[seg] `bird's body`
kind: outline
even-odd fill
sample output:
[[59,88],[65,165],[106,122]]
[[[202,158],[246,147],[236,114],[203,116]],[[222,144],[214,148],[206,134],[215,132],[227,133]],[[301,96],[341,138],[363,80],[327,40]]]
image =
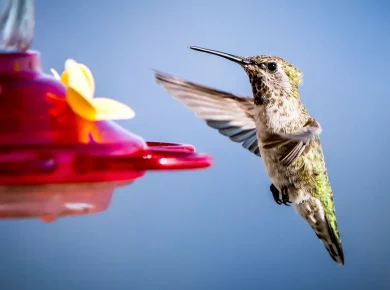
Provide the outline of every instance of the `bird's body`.
[[271,189],[275,199],[280,204],[278,197],[281,192],[284,204],[293,203],[297,211],[309,224],[323,243],[331,256],[337,263],[344,264],[343,252],[337,226],[332,191],[329,181],[319,137],[321,130],[319,123],[311,117],[300,100],[299,96],[298,87],[302,74],[288,62],[278,57],[262,56],[243,58],[201,48],[194,49],[222,56],[240,64],[248,74],[252,86],[253,98],[239,97],[232,94],[209,88],[156,72],[156,79],[168,92],[194,112],[197,116],[206,121],[209,126],[216,129],[222,134],[239,143],[245,148],[262,158],[267,172],[272,182]]

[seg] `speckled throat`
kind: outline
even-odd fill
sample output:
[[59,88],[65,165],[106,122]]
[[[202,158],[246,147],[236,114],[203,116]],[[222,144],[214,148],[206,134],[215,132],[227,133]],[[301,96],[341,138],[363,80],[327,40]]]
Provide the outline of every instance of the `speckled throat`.
[[262,78],[260,75],[250,74],[249,73],[250,83],[251,83],[254,100],[254,104],[257,105],[263,105],[265,100],[263,93],[265,93],[265,89],[263,85],[262,84]]

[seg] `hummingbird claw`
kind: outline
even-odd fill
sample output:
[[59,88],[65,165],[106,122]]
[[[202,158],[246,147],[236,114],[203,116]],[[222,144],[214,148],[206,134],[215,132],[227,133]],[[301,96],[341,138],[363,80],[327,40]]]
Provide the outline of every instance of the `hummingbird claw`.
[[289,200],[288,191],[287,186],[283,186],[281,190],[282,200],[283,204],[287,205],[285,206],[290,206],[290,205],[286,203],[292,203]]
[[278,205],[281,205],[282,203],[281,199],[279,197],[279,190],[273,185],[275,184],[271,184],[270,189],[271,192],[275,201]]
[[278,189],[276,188],[274,184],[271,184],[270,189],[271,192],[276,203],[279,205],[283,204],[289,207],[292,202],[289,201],[289,199],[287,190],[287,186],[283,186],[282,189],[282,195],[281,193],[282,199],[280,199],[280,193]]

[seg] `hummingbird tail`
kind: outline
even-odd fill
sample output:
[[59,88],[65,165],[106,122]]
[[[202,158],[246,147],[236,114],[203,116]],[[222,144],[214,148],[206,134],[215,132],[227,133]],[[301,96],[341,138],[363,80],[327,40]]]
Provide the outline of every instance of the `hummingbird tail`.
[[315,232],[317,236],[321,241],[324,245],[332,259],[337,263],[344,266],[344,256],[341,241],[338,239],[325,214],[322,206],[319,200],[313,197],[299,204],[294,204],[297,211],[309,224]]

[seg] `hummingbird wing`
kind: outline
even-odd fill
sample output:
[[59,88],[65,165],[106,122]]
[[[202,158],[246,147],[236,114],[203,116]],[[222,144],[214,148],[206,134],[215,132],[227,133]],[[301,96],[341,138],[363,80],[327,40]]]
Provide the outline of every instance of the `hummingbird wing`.
[[269,136],[263,143],[263,147],[266,149],[273,148],[281,146],[286,146],[286,148],[291,148],[284,155],[280,157],[279,161],[281,161],[284,166],[288,166],[292,164],[297,158],[299,158],[304,151],[307,145],[317,136],[319,136],[322,130],[320,125],[314,118],[309,118],[303,128],[297,130],[294,134],[276,133]]
[[228,137],[233,141],[239,143],[245,148],[258,156],[260,156],[256,134],[256,126],[254,116],[254,111],[255,107],[252,98],[246,97],[241,97],[225,92],[203,86],[190,82],[156,71],[155,72],[156,82],[162,86],[166,90],[176,99],[182,103],[200,118],[206,121],[207,125],[217,130],[223,135]]

